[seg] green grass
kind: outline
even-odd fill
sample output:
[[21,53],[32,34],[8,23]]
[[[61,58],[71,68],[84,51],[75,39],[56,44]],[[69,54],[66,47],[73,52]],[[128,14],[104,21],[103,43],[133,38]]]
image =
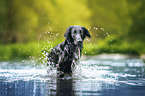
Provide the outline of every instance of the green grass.
[[44,41],[42,42],[32,42],[24,44],[17,44],[19,43],[14,44],[10,44],[4,45],[0,44],[0,61],[16,60],[31,59],[35,58],[36,59],[40,60],[40,59],[45,57],[43,53],[43,52],[40,51],[45,50],[49,52],[50,52],[53,47],[60,43],[60,41],[58,42],[59,41],[55,42],[57,41],[50,42]]
[[114,53],[114,54],[117,53],[131,55],[138,55],[138,56],[142,54],[145,54],[145,47],[144,43],[139,41],[131,42],[130,43],[126,41],[123,41],[118,38],[115,36],[111,36],[109,37],[108,37],[102,40],[100,40],[96,43],[85,43],[84,46],[83,54],[86,55],[95,55],[105,53],[111,54]]
[[33,56],[36,56],[38,48],[39,47],[35,44],[33,43],[30,43],[26,44],[12,44],[4,45],[0,45],[0,55],[1,53],[0,58],[1,62],[2,60],[6,60],[21,59],[27,59]]
[[[0,61],[17,60],[31,59],[35,59],[39,61],[43,61],[45,57],[45,55],[40,51],[45,50],[49,52],[50,52],[52,48],[61,42],[60,40],[56,40],[52,42],[47,41],[39,42],[32,42],[24,44],[10,44],[4,45],[0,44]],[[145,54],[145,45],[141,42],[136,42],[130,43],[123,41],[123,42],[117,38],[112,36],[111,38],[111,36],[103,40],[101,40],[96,43],[90,43],[84,42],[83,55],[95,55],[105,53],[117,53],[133,55],[138,55]]]

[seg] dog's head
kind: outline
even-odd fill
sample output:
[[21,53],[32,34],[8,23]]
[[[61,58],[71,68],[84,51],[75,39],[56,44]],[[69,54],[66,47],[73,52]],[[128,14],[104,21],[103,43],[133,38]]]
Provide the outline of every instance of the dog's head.
[[64,35],[64,37],[68,40],[72,42],[74,42],[74,44],[78,45],[82,44],[82,43],[86,36],[88,36],[90,39],[91,35],[90,36],[89,32],[85,27],[79,26],[69,26],[66,31]]

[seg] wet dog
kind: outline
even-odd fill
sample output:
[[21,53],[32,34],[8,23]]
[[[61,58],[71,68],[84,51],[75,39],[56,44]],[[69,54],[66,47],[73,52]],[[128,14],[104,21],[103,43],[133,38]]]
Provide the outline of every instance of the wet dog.
[[[79,26],[71,26],[69,27],[68,27],[64,35],[65,39],[65,41],[64,42],[59,44],[53,48],[51,52],[48,54],[47,55],[48,59],[47,62],[47,66],[49,66],[49,68],[56,67],[57,67],[57,75],[61,77],[62,77],[66,74],[70,75],[71,77],[73,70],[74,70],[77,63],[77,62],[81,56],[82,51],[83,47],[83,41],[87,35],[90,39],[91,35],[90,36],[89,32],[85,27]],[[52,70],[50,69],[46,70],[49,72],[49,70]],[[46,50],[45,52],[47,53]]]

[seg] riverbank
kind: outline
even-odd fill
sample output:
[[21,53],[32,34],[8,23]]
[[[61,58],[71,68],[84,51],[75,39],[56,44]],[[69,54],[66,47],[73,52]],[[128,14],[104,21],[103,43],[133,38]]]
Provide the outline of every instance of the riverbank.
[[[97,56],[97,58],[106,58],[104,57],[115,58],[126,57],[134,58],[135,57],[139,58],[139,57],[145,60],[145,55],[144,45],[139,44],[138,43],[130,44],[126,42],[121,42],[117,41],[114,39],[109,39],[111,40],[100,41],[96,43],[85,42],[83,45],[83,50],[82,52],[83,56],[81,57],[85,58],[84,56],[90,57]],[[58,40],[55,41],[51,42],[42,41],[44,42],[32,42],[20,44],[19,43],[11,44],[0,44],[0,61],[18,60],[31,59],[38,58],[36,59],[42,60],[40,59],[45,58],[45,56],[43,52],[40,51],[45,50],[49,52],[50,52],[53,47],[62,42]],[[108,57],[108,54],[112,54],[110,55]],[[138,46],[134,46],[137,45],[138,44]],[[122,55],[117,55],[120,54]]]
[[139,58],[139,56],[131,56],[123,54],[101,54],[97,55],[93,55],[91,56],[92,55],[86,56],[88,55],[84,55],[80,58],[83,60],[90,59],[121,59],[134,58]]
[[81,60],[94,60],[101,59],[99,60],[103,59],[102,60],[108,59],[113,60],[126,59],[136,59],[134,58],[138,59],[136,58],[143,60],[144,64],[145,62],[145,54],[144,54],[140,56],[135,55],[121,54],[100,54],[96,55],[83,55],[81,58]]
[[145,54],[143,54],[140,56],[141,60],[142,58],[145,63]]

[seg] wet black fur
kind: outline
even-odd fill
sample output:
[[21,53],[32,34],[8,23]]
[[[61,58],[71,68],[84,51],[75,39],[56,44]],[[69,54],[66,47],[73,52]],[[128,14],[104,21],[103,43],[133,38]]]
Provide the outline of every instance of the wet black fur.
[[[81,44],[77,45],[75,44],[73,39],[71,35],[71,31],[73,27],[74,27],[76,26],[72,26],[68,27],[64,35],[65,39],[66,37],[65,41],[61,43],[54,47],[50,53],[49,53],[47,57],[48,57],[47,66],[52,67],[57,67],[57,74],[61,77],[65,76],[64,75],[64,74],[68,73],[66,74],[72,75],[72,71],[74,70],[75,66],[76,65],[78,60],[79,60],[79,58],[81,55],[83,47],[83,42]],[[84,40],[87,35],[90,38],[91,37],[87,29],[84,27],[78,26],[81,27],[83,31],[83,35],[81,36],[82,40]],[[79,55],[79,51],[80,49],[80,53]]]

